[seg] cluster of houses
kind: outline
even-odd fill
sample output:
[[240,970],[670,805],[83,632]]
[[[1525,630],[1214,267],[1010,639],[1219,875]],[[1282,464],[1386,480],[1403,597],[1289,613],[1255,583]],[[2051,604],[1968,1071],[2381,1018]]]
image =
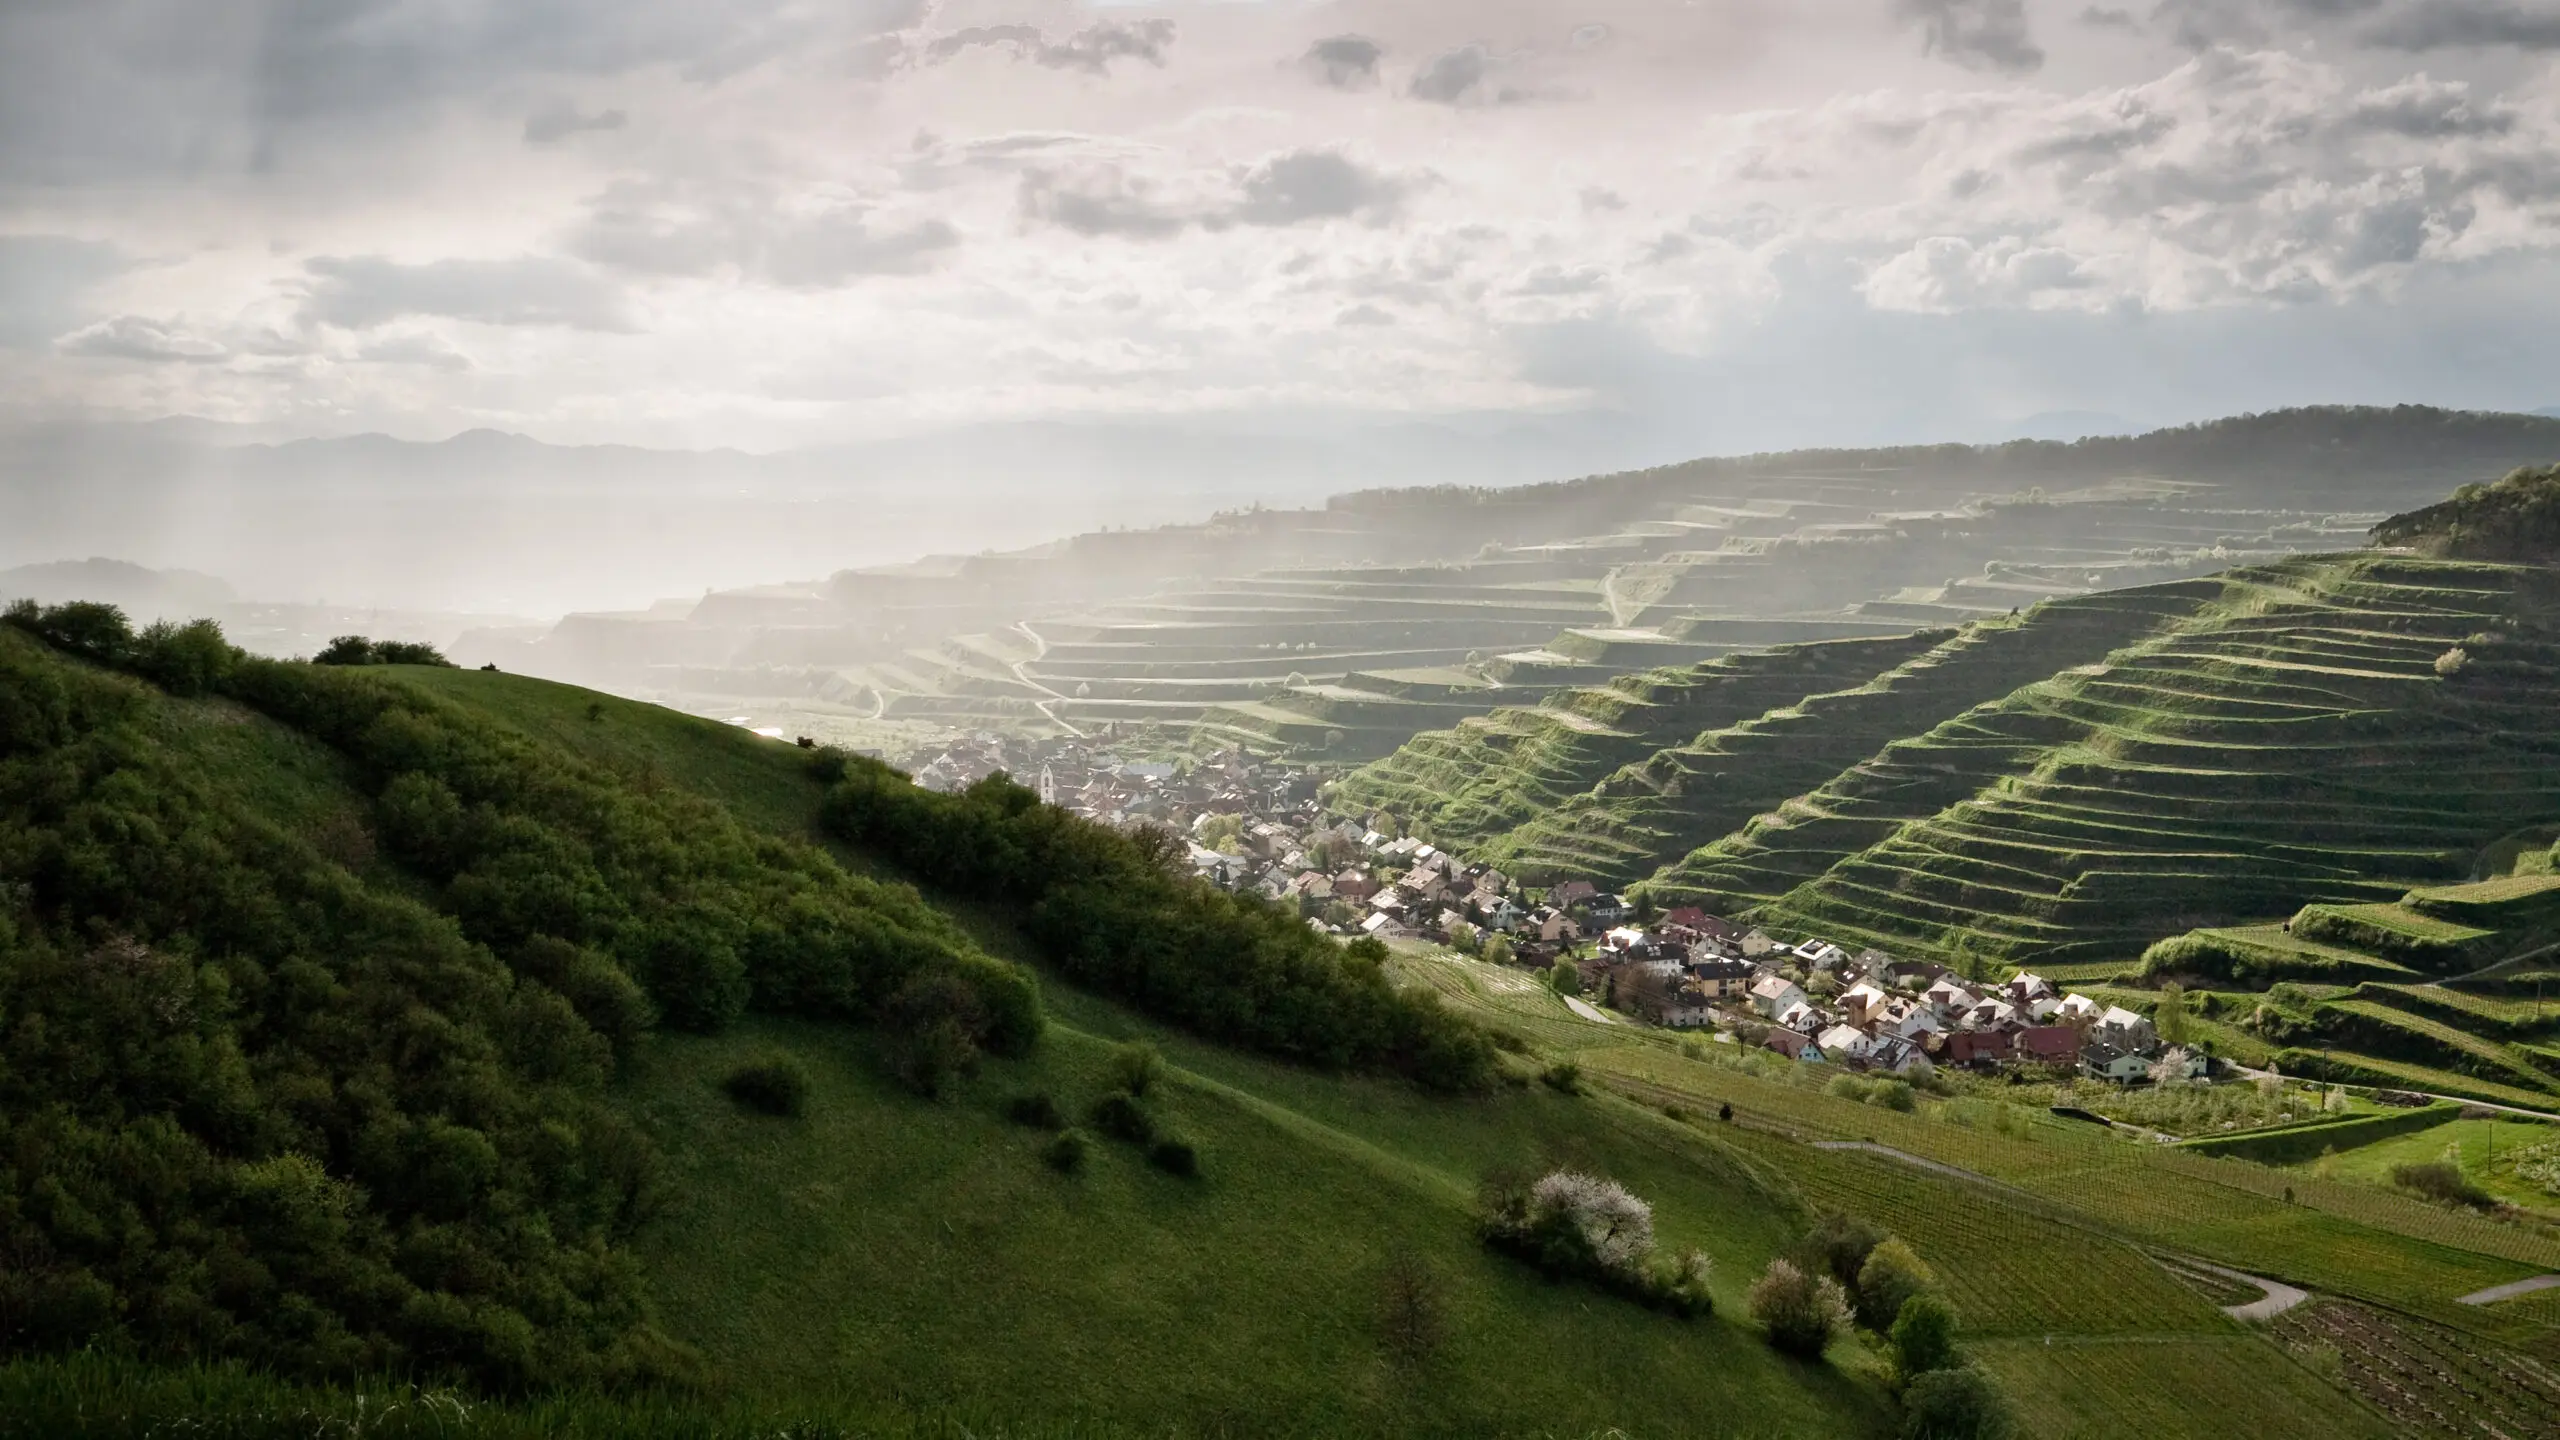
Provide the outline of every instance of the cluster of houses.
[[955,742],[915,772],[918,785],[955,791],[1000,770],[1035,785],[1043,801],[1109,824],[1159,824],[1188,838],[1191,868],[1208,883],[1294,905],[1313,927],[1332,934],[1424,939],[1474,948],[1497,934],[1513,962],[1543,969],[1560,957],[1575,957],[1584,990],[1660,1026],[1729,1031],[1794,1060],[1911,1077],[1937,1068],[2070,1070],[2126,1084],[2178,1069],[2180,1078],[2201,1078],[2210,1057],[2164,1046],[2147,1016],[2058,989],[2030,972],[1996,983],[1970,981],[1941,966],[1810,939],[1792,945],[1689,906],[1640,921],[1626,900],[1575,880],[1534,893],[1497,869],[1351,819],[1328,823],[1318,797],[1321,773],[1230,751],[1184,764],[1121,760],[1094,742],[980,735]]
[[2147,1016],[2058,988],[2029,972],[1996,984],[1971,982],[1940,965],[1845,949],[1819,938],[1788,946],[1757,929],[1744,929],[1695,909],[1677,909],[1653,927],[1608,930],[1582,976],[1625,1008],[1666,1027],[1731,1029],[1790,1059],[1905,1076],[1923,1075],[1937,1067],[2068,1070],[2123,1083],[2155,1078],[2167,1067],[2183,1079],[2203,1078],[2209,1057],[2164,1046]]

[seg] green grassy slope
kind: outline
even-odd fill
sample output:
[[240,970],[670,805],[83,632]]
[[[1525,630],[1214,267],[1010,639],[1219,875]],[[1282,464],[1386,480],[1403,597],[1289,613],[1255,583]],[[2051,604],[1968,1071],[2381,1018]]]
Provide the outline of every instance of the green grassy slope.
[[[1658,874],[1650,886],[1665,897],[1702,897],[1785,924],[1925,950],[1968,932],[2013,961],[2059,963],[2129,956],[2146,943],[2196,924],[2288,911],[2306,901],[2387,901],[2413,882],[2460,879],[2476,851],[2520,824],[2560,814],[2560,751],[2538,719],[2560,702],[2560,646],[2541,628],[2553,605],[2540,572],[2369,554],[2309,559],[2231,573],[2203,612],[2108,660],[2054,675],[1882,751]],[[2469,664],[2440,675],[2437,660],[2468,641]]]
[[[1089,1424],[1095,1433],[1502,1434],[1882,1435],[1892,1427],[1890,1402],[1860,1344],[1843,1340],[1827,1365],[1781,1359],[1740,1316],[1743,1287],[1801,1229],[1802,1204],[1784,1180],[1616,1096],[1567,1097],[1525,1082],[1471,1098],[1434,1098],[1397,1081],[1315,1074],[1189,1041],[1105,1002],[1067,993],[1035,1053],[986,1065],[937,1102],[893,1082],[879,1029],[762,1013],[717,1035],[647,1034],[596,1097],[653,1141],[659,1165],[638,1225],[598,1257],[639,1283],[663,1332],[699,1351],[705,1393],[668,1405],[965,1422],[978,1434]],[[729,815],[773,837],[810,838],[821,792],[803,754],[735,729],[516,676],[393,668],[321,680],[431,692],[445,721],[570,754],[641,793],[722,800]],[[91,671],[0,628],[12,661],[93,678],[142,707],[145,732],[224,806],[309,838],[323,860],[410,904],[445,893],[393,863],[367,777],[334,748],[224,699],[177,700]],[[1611,1173],[1653,1202],[1665,1243],[1703,1248],[1717,1260],[1719,1315],[1683,1321],[1489,1254],[1473,1233],[1474,1185],[1487,1168],[1558,1163]],[[1084,1174],[1058,1175],[1037,1154],[1043,1135],[1005,1122],[1004,1101],[1038,1087],[1079,1113],[1103,1094],[1110,1043],[1137,1034],[1158,1040],[1176,1061],[1148,1106],[1200,1147],[1203,1174],[1183,1180],[1151,1167],[1133,1146],[1101,1140]],[[799,1056],[814,1080],[805,1114],[786,1121],[747,1112],[718,1088],[736,1062],[777,1049]],[[1425,1355],[1400,1357],[1380,1319],[1390,1261],[1425,1274],[1444,1338]],[[1004,954],[1028,954],[1010,916],[959,906],[940,923]],[[0,994],[21,1017],[18,936],[0,929]]]
[[1473,846],[1492,839],[1593,786],[1618,766],[1813,694],[1866,680],[1928,649],[1944,632],[1917,632],[1908,636],[1780,646],[1687,666],[1646,671],[1598,686],[1559,692],[1538,706],[1507,706],[1448,730],[1420,733],[1392,755],[1341,778],[1330,797],[1346,812],[1388,811],[1448,845]]
[[1812,789],[1893,738],[1932,726],[2044,676],[2103,657],[2191,613],[2213,593],[2210,584],[2180,583],[2045,603],[2023,616],[1978,622],[1858,686],[1800,696],[1779,707],[1624,766],[1586,792],[1548,810],[1483,848],[1488,857],[1537,878],[1593,877],[1614,884],[1640,879],[1796,794]]

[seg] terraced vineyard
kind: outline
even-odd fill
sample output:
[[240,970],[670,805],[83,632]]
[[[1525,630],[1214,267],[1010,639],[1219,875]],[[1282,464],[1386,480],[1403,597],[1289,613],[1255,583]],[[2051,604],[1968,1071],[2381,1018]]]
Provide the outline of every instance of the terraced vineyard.
[[[467,636],[456,656],[863,744],[953,727],[1080,731],[1154,723],[1165,745],[1238,743],[1349,762],[1388,754],[1416,734],[1505,709],[1483,739],[1508,748],[1548,749],[1556,715],[1530,721],[1550,693],[1742,652],[1952,627],[2053,599],[2191,577],[2243,562],[2352,543],[2379,516],[2560,449],[2560,421],[2411,409],[2292,411],[2114,441],[1759,455],[1500,491],[1384,490],[1340,496],[1320,510],[1232,512],[1195,525],[1084,534],[1027,552],[951,556],[662,603],[648,611],[570,616],[544,636]],[[1557,782],[1576,792],[1657,749],[1815,692],[1805,688],[1749,710],[1704,713],[1684,732],[1627,731],[1639,740],[1560,757]],[[1464,833],[1514,823],[1519,797],[1490,796]],[[1822,678],[1838,689],[1871,679],[1900,659]]]
[[[2292,1074],[2426,1091],[2531,1108],[2560,1107],[2560,1003],[2545,1004],[2542,993],[2560,973],[2560,876],[2542,872],[2468,885],[2414,889],[2393,904],[2307,905],[2286,924],[2200,930],[2156,945],[2145,956],[2142,969],[2153,978],[2182,977],[2211,997],[2204,1003],[2235,1016],[2279,1049],[2273,1060]],[[2306,975],[2353,982],[2352,986],[2292,984],[2268,994],[2268,986]]]

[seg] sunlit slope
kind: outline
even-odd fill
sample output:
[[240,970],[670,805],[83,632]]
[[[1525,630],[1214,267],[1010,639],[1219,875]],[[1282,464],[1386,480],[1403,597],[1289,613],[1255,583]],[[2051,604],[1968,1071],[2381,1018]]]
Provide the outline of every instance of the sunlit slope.
[[1450,729],[1419,734],[1392,755],[1344,776],[1332,794],[1340,808],[1385,810],[1452,845],[1471,846],[1490,841],[1587,789],[1621,765],[1823,690],[1859,683],[1923,651],[1948,633],[1939,631],[1889,637],[1822,642],[1741,653],[1691,666],[1649,670],[1597,686],[1558,692],[1538,706],[1508,706]]
[[1957,715],[2046,675],[2103,657],[2193,613],[2215,590],[2210,584],[2186,582],[2049,602],[2018,616],[1976,622],[1861,685],[1801,698],[1633,763],[1485,847],[1488,856],[1532,877],[1590,876],[1616,885],[1637,880],[1794,795],[1811,789],[1895,739]]
[[2287,912],[2308,900],[2392,900],[2411,884],[2462,879],[2478,850],[2519,826],[2560,817],[2560,741],[2547,722],[2560,704],[2560,648],[2536,623],[2554,613],[2551,577],[2521,568],[2364,554],[2300,559],[2230,573],[2198,614],[2104,661],[2067,669],[1882,749],[1828,781],[1663,870],[1649,884],[1660,897],[1706,900],[1794,927],[1928,949],[1967,933],[2012,961],[2117,958],[2191,926]]

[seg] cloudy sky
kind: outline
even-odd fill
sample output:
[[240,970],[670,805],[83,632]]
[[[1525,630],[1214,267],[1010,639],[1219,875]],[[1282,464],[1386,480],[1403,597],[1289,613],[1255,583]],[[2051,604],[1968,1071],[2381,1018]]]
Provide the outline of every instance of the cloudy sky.
[[426,438],[487,425],[556,441],[779,448],[1013,419],[1186,417],[1271,423],[1532,415],[1624,417],[1695,449],[1996,433],[2039,411],[2101,411],[2152,423],[2314,400],[2410,400],[2514,408],[2560,403],[2560,0],[1228,0],[1132,5],[1029,0],[10,0],[0,7],[0,389],[8,416],[189,414],[318,434],[377,429]]

